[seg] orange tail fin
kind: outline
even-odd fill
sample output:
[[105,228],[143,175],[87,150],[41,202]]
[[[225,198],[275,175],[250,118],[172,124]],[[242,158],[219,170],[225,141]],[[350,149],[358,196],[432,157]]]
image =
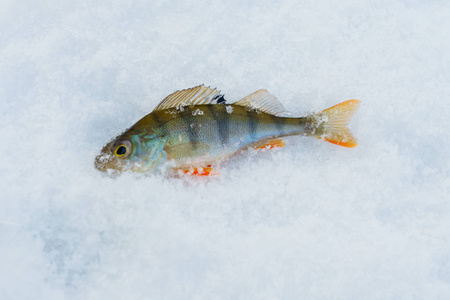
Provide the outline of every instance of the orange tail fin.
[[357,140],[346,126],[356,111],[361,101],[353,99],[341,103],[327,109],[313,116],[317,125],[314,136],[334,144],[350,148],[357,146]]

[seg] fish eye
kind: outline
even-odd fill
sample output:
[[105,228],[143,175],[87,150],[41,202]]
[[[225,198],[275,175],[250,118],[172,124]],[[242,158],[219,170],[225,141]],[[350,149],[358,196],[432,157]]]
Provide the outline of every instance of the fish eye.
[[130,142],[127,140],[118,140],[113,144],[111,149],[115,156],[122,158],[126,157],[130,155],[132,150],[132,146]]
[[121,156],[125,155],[127,151],[127,147],[124,145],[119,145],[116,149],[114,153],[115,153],[115,155],[120,157]]

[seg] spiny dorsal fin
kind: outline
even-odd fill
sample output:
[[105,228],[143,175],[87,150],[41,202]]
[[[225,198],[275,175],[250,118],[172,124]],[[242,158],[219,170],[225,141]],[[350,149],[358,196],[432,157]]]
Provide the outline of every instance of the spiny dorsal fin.
[[211,104],[224,103],[225,101],[223,97],[217,89],[212,89],[203,85],[183,90],[177,91],[171,94],[164,99],[157,105],[153,111],[162,110],[175,107],[178,108],[192,105]]
[[278,115],[282,114],[286,112],[286,110],[282,104],[278,101],[276,97],[272,95],[265,89],[261,89],[253,93],[234,103],[234,105],[238,105],[247,107],[252,109],[256,109],[263,112],[274,115]]

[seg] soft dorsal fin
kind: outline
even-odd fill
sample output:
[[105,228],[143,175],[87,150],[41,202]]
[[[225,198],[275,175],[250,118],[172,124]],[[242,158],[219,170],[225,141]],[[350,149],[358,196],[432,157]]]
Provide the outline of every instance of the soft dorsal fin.
[[259,111],[274,115],[279,115],[286,112],[286,110],[283,105],[279,102],[277,98],[269,93],[266,89],[261,89],[253,93],[234,103],[234,105],[238,105],[247,107],[259,110]]
[[212,89],[203,85],[201,85],[192,88],[183,90],[177,91],[171,94],[164,99],[157,105],[153,111],[162,110],[175,107],[178,108],[192,105],[213,104],[224,103],[225,101],[224,97],[220,93],[217,89]]

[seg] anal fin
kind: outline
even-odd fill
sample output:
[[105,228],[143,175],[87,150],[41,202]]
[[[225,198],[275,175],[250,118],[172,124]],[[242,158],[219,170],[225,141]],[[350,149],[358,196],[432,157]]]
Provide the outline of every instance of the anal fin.
[[286,142],[282,139],[269,139],[271,140],[266,140],[259,142],[253,146],[253,148],[258,149],[267,149],[280,148],[285,146],[286,144]]

